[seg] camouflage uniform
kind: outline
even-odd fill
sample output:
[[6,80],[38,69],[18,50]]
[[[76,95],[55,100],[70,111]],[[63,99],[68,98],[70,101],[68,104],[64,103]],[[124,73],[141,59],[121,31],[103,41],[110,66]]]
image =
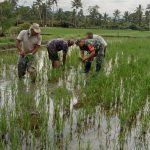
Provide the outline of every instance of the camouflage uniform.
[[[101,41],[98,39],[88,39],[86,40],[85,41],[84,45],[81,49],[80,47],[81,51],[86,51],[90,53],[91,53],[90,48],[89,49],[88,45],[92,45],[94,48],[96,52],[95,56],[93,57],[96,57],[96,72],[99,72],[101,68],[103,62],[104,54],[104,49],[103,49]],[[88,73],[90,71],[91,65],[93,58],[89,59],[88,59],[85,64],[85,72]]]

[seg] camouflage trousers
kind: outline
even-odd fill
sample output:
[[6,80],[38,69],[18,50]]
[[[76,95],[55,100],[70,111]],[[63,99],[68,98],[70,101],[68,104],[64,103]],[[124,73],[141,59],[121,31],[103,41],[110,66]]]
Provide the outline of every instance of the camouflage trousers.
[[30,75],[30,79],[31,77],[32,82],[35,82],[37,74],[36,68],[35,65],[35,59],[33,55],[31,56],[32,55],[28,55],[24,57],[19,56],[21,57],[19,57],[18,66],[18,76],[19,78],[23,78],[27,71]]
[[[96,56],[96,72],[99,72],[102,66],[102,65],[104,58],[104,53],[103,55],[100,51],[96,54],[95,58]],[[85,63],[85,67],[84,72],[87,73],[90,71],[92,60],[93,62],[93,57],[92,59],[88,59]]]

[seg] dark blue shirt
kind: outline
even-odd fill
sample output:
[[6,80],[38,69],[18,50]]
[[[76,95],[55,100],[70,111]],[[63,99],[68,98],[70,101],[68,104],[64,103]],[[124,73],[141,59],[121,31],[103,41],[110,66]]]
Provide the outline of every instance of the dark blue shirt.
[[67,53],[68,51],[68,43],[66,41],[57,39],[55,40],[53,40],[48,43],[48,45],[47,45],[49,50],[53,51],[57,51],[57,52],[62,50],[64,52],[62,53]]

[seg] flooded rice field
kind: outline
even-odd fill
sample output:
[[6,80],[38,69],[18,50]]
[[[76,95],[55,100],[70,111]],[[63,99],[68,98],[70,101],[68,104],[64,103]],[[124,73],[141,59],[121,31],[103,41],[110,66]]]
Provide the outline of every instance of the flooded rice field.
[[[94,63],[92,66],[92,71],[87,75],[83,73],[83,65],[78,58],[79,50],[74,47],[70,51],[65,68],[63,66],[56,70],[52,70],[50,60],[49,62],[46,50],[43,48],[36,54],[38,74],[36,83],[32,85],[28,73],[22,81],[17,78],[17,52],[6,52],[0,53],[0,146],[2,149],[15,150],[17,149],[30,150],[34,149],[39,150],[89,150],[150,150],[150,73],[149,69],[150,65],[150,59],[149,61],[150,52],[146,51],[150,48],[147,40],[141,49],[142,41],[130,40],[124,40],[124,43],[119,39],[115,41],[108,39],[109,46],[106,59],[104,63],[103,68],[99,74],[95,73]],[[147,53],[147,55],[142,54]]]

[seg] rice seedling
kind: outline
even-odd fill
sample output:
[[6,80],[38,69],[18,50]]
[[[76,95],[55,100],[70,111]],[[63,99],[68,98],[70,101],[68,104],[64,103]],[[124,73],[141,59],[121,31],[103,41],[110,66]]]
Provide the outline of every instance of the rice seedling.
[[[67,57],[67,60],[65,68],[61,67],[57,70],[52,70],[45,49],[41,49],[37,56],[37,60],[38,75],[36,84],[32,85],[29,81],[28,74],[22,81],[18,81],[17,74],[17,52],[12,52],[0,53],[0,127],[0,147],[4,149],[71,149],[73,146],[77,149],[96,149],[95,144],[101,148],[106,149],[114,148],[115,149],[149,149],[148,133],[150,120],[149,113],[149,107],[150,73],[149,69],[150,65],[149,55],[150,57],[149,46],[149,39],[107,38],[109,46],[102,70],[99,74],[95,74],[95,65],[93,62],[91,71],[87,76],[80,72],[84,66],[79,59],[79,48],[73,47]],[[66,29],[66,33],[60,29],[60,36],[65,35],[65,37],[69,37],[71,32],[73,31],[72,35],[79,36],[73,29]],[[131,144],[129,139],[134,139],[135,136],[139,141],[133,140],[133,144]],[[87,30],[86,30],[80,34],[82,37]],[[122,32],[121,35],[132,34]],[[98,31],[103,33],[107,34],[107,31]],[[138,36],[145,36],[137,32]],[[110,65],[109,72],[107,67]],[[142,140],[144,144],[140,144]]]

